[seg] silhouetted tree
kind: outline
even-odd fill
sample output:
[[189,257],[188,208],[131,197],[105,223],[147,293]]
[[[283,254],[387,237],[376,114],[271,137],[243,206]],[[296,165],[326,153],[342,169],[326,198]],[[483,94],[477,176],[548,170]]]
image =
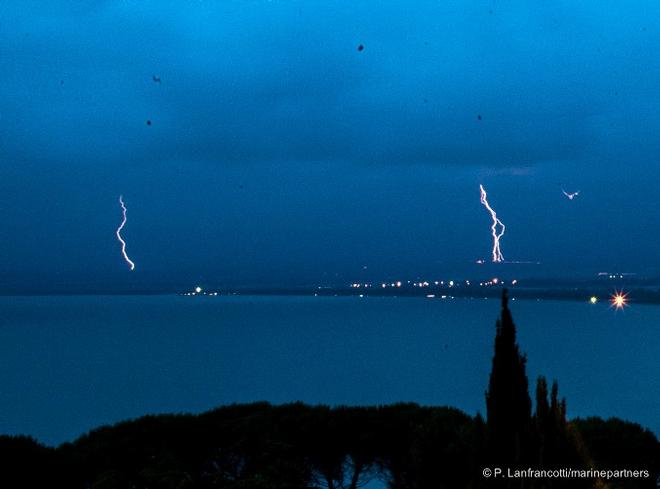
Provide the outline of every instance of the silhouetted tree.
[[[535,466],[540,469],[556,469],[568,467],[577,469],[590,467],[588,454],[582,442],[579,434],[566,419],[566,400],[558,400],[558,383],[554,381],[551,389],[550,402],[548,400],[548,392],[546,379],[542,376],[537,379],[536,398],[536,411],[534,417],[534,442],[536,446],[537,461]],[[572,488],[581,488],[592,487],[592,481],[584,479],[558,480],[547,479],[535,481],[534,487],[539,488],[567,487]]]
[[528,381],[526,373],[526,358],[520,351],[516,339],[516,329],[508,305],[507,289],[504,289],[502,295],[502,308],[501,315],[496,324],[496,332],[494,352],[488,390],[486,394],[487,414],[487,455],[489,463],[496,463],[506,467],[511,467],[527,463],[532,459],[530,442],[531,412],[531,402],[528,391]]

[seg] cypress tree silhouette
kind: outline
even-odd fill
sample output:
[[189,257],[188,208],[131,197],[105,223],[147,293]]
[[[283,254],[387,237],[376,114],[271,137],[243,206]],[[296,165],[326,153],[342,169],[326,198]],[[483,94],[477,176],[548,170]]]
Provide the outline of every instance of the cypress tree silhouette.
[[533,448],[530,443],[531,425],[531,402],[528,391],[528,381],[526,373],[526,356],[520,353],[516,338],[516,329],[508,305],[508,294],[505,288],[502,293],[502,306],[501,317],[497,320],[494,353],[488,389],[486,393],[487,415],[487,438],[489,462],[502,464],[509,467],[519,466],[534,460]]

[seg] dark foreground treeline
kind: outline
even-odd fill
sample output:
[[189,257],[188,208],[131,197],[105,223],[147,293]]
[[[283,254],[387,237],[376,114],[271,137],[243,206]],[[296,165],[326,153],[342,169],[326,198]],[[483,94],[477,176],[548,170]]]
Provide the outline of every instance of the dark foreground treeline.
[[[54,448],[47,448],[26,437],[0,437],[0,487],[93,489],[276,488],[359,488],[369,480],[378,479],[391,488],[455,488],[488,487],[494,483],[482,477],[482,470],[489,465],[485,422],[455,409],[402,404],[377,407],[329,407],[292,404],[272,407],[268,402],[224,407],[199,415],[172,415],[150,416],[97,429],[73,442]],[[587,465],[602,468],[643,468],[653,471],[650,478],[609,481],[540,481],[533,485],[522,486],[519,482],[509,487],[600,487],[655,488],[660,461],[660,444],[652,433],[635,424],[612,419],[589,418],[568,423]],[[579,464],[573,460],[569,466],[576,468]]]

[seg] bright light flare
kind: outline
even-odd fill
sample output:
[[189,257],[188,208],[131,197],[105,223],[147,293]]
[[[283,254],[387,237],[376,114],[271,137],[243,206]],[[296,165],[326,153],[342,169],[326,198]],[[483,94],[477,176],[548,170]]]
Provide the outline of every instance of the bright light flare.
[[[481,197],[480,201],[482,205],[484,205],[489,212],[493,221],[493,223],[491,227],[493,239],[492,262],[497,263],[505,261],[500,249],[500,240],[505,232],[505,226],[497,217],[496,213],[489,204],[487,198],[487,194],[482,184],[480,186],[480,191]],[[500,231],[498,233],[498,225],[501,227]]]
[[121,206],[123,219],[119,227],[117,228],[116,233],[117,238],[121,244],[121,251],[124,259],[127,263],[131,271],[135,270],[135,265],[133,261],[128,257],[126,250],[126,243],[121,236],[121,232],[127,221],[127,209],[125,205],[123,200],[123,196],[119,195],[119,202]]
[[611,295],[610,300],[611,306],[618,310],[623,310],[628,304],[628,293],[618,292],[620,291],[615,291],[615,293]]
[[598,298],[596,296],[592,296],[591,298],[590,296],[589,302],[592,304],[596,304],[598,302]]

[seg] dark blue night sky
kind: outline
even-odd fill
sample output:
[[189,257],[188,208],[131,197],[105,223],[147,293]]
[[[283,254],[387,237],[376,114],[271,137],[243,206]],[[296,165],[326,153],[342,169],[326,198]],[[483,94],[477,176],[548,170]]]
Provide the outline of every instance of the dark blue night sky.
[[[91,282],[124,284],[148,276],[157,281],[215,280],[219,283],[288,285],[352,280],[368,273],[375,277],[409,274],[473,273],[475,259],[490,257],[489,215],[479,202],[479,183],[487,187],[490,201],[507,228],[501,247],[506,259],[542,261],[530,274],[550,275],[573,270],[588,275],[605,269],[653,274],[660,268],[658,188],[660,173],[660,6],[659,2],[569,1],[312,2],[294,1],[40,1],[0,2],[0,183],[2,222],[0,265],[4,287],[36,280],[45,283]],[[137,271],[128,271],[113,233],[121,220],[120,193],[129,208],[124,234]],[[572,202],[563,196],[561,188],[582,191]]]

